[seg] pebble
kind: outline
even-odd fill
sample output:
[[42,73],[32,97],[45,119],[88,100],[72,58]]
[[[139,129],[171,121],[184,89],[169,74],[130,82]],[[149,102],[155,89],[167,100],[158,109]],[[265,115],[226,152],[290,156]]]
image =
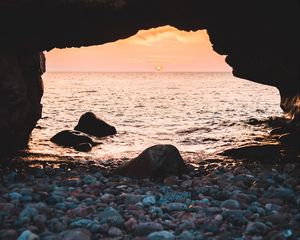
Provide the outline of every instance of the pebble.
[[121,229],[120,229],[116,227],[110,227],[108,231],[108,235],[111,237],[122,237],[123,233],[122,233]]
[[170,203],[165,205],[164,204],[164,208],[168,211],[170,212],[175,211],[184,211],[188,210],[188,206],[186,204],[182,203]]
[[124,224],[124,220],[123,218],[118,211],[111,207],[108,207],[98,215],[98,216],[100,223],[108,223],[118,227],[118,226],[122,226]]
[[142,201],[143,205],[146,207],[148,207],[156,204],[156,200],[155,196],[149,196],[145,197]]
[[185,202],[186,200],[191,198],[191,193],[189,192],[168,192],[162,196],[159,201],[161,203],[159,204],[164,204],[172,202]]
[[30,231],[29,230],[25,230],[18,238],[17,240],[39,240],[39,237]]
[[135,227],[134,234],[137,236],[146,236],[151,233],[157,231],[161,231],[163,230],[163,226],[161,224],[153,222],[147,222],[145,223],[140,223]]
[[239,202],[236,200],[228,199],[230,200],[226,200],[222,202],[221,207],[224,208],[234,210],[240,209],[240,207],[241,207]]
[[91,240],[91,235],[90,231],[89,231],[85,229],[73,229],[71,230],[67,230],[59,234],[60,237],[64,240]]
[[261,222],[249,222],[247,226],[245,232],[247,234],[253,235],[256,234],[265,234],[268,230],[269,229],[267,225]]
[[92,184],[96,183],[97,180],[98,179],[90,175],[86,175],[83,179],[83,182],[86,184]]
[[158,231],[150,233],[147,237],[148,240],[174,240],[175,238],[174,234],[168,231]]

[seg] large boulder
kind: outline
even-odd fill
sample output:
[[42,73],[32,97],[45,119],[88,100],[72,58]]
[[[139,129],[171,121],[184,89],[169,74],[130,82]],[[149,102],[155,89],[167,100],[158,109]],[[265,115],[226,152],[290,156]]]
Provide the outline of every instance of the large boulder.
[[73,147],[78,146],[78,145],[87,143],[93,145],[91,146],[95,145],[95,144],[91,138],[85,134],[81,132],[72,130],[65,130],[58,133],[50,139],[50,141],[58,145],[65,147]]
[[86,112],[88,113],[83,114],[80,119],[77,126],[73,129],[98,137],[103,137],[113,135],[117,133],[116,128],[108,124],[102,120],[98,118],[95,114],[91,112]]
[[171,175],[181,175],[185,170],[186,166],[178,150],[175,146],[171,145],[155,145],[143,151],[139,156],[122,166],[117,169],[115,173],[125,176],[135,178],[150,178],[163,177]]

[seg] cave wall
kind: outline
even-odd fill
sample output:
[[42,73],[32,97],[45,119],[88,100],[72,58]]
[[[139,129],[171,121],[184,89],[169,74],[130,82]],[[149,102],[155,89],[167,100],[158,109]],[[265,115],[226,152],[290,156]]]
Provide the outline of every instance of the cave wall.
[[0,134],[0,154],[14,151],[18,149],[23,149],[27,147],[28,141],[31,133],[42,113],[42,106],[40,103],[43,92],[43,85],[41,76],[45,69],[45,59],[43,53],[21,53],[19,52],[7,53],[0,52]]
[[0,44],[0,118],[0,132],[4,133],[0,141],[0,146],[11,145],[12,138],[18,148],[23,147],[27,141],[30,132],[41,113],[40,99],[42,94],[41,75],[44,71],[44,59],[39,52],[55,48],[77,47],[103,44],[132,36],[142,29],[147,29],[167,25],[173,26],[181,30],[192,31],[207,29],[214,50],[218,53],[227,56],[226,61],[233,69],[233,74],[238,77],[264,84],[272,85],[278,88],[282,97],[281,108],[293,117],[299,110],[299,0],[293,0],[244,0],[229,0],[225,1],[215,0],[206,1],[196,0],[42,0],[0,0],[0,27],[1,31]]

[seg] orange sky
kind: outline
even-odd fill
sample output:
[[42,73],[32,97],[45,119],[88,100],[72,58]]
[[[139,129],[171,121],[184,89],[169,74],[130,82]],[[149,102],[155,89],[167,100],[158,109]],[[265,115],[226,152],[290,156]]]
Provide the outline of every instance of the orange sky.
[[146,31],[141,31],[136,35],[124,40],[119,41],[98,46],[79,48],[72,48],[61,50],[55,49],[46,53],[47,61],[47,71],[73,71],[114,72],[123,71],[127,72],[144,71],[155,71],[157,66],[162,66],[163,71],[203,71],[207,72],[222,71],[231,71],[231,69],[225,62],[225,56],[221,56],[213,51],[206,31],[188,32],[180,31],[170,26],[166,26]]

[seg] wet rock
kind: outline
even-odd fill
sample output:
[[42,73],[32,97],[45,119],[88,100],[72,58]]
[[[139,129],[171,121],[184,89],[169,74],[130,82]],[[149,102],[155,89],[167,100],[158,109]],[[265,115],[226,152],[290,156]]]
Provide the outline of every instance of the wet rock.
[[175,239],[175,238],[174,234],[168,231],[156,231],[158,232],[154,232],[148,235],[147,238],[149,240],[171,240]]
[[234,210],[240,209],[240,203],[236,200],[228,199],[230,200],[227,200],[223,202],[222,201],[221,207],[224,208]]
[[280,156],[280,146],[277,144],[264,144],[260,145],[251,145],[234,148],[223,151],[225,152],[220,153],[220,155],[234,157],[232,158],[244,159],[255,160],[259,160],[278,159]]
[[84,152],[90,152],[92,149],[92,144],[88,143],[81,143],[77,145],[76,144],[73,148],[77,151]]
[[39,237],[30,231],[28,230],[27,230],[23,232],[22,233],[18,238],[17,240],[39,240]]
[[163,226],[161,224],[152,222],[147,222],[145,223],[139,223],[136,227],[134,233],[137,236],[146,236],[151,233],[157,231],[161,231],[163,230]]
[[244,215],[244,212],[239,210],[228,210],[230,211],[226,211],[221,214],[224,219],[229,222],[237,226],[240,226],[246,224],[248,222]]
[[67,230],[59,234],[60,238],[62,238],[64,240],[89,240],[91,239],[91,235],[90,231],[89,231],[85,229],[73,229],[71,230]]
[[123,218],[118,211],[111,207],[109,207],[107,208],[99,214],[99,220],[101,224],[103,223],[107,223],[112,225],[115,226],[119,227],[123,226],[124,222],[124,220]]
[[85,134],[78,131],[69,130],[65,130],[63,131],[58,133],[49,140],[56,144],[65,147],[73,147],[83,143],[88,143],[92,145],[94,144],[92,139],[88,136]]
[[73,129],[98,137],[103,137],[113,135],[117,134],[116,129],[116,128],[108,124],[102,120],[98,118],[95,114],[91,112],[87,112],[81,116],[77,126]]
[[144,151],[136,158],[132,160],[128,163],[116,170],[116,173],[122,175],[135,178],[149,178],[162,177],[170,175],[182,175],[185,169],[185,164],[178,150],[175,146],[169,145],[156,145],[149,148]]
[[178,239],[185,240],[193,240],[195,239],[194,236],[190,231],[186,230],[182,232],[178,237]]
[[281,187],[277,188],[270,187],[265,193],[264,192],[265,197],[270,198],[277,198],[282,199],[287,201],[291,201],[294,200],[295,196],[295,191],[294,193],[293,189]]
[[255,234],[264,234],[268,231],[269,227],[265,224],[261,222],[251,222],[253,223],[248,223],[248,224],[245,231],[246,234],[254,235]]

